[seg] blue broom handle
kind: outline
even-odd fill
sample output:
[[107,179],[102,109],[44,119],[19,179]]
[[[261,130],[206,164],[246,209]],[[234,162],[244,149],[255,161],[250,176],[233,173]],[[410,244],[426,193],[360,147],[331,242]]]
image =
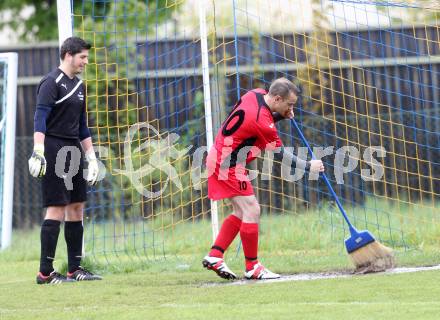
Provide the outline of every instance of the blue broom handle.
[[[338,207],[349,227],[351,232],[357,232],[357,231],[351,223],[346,213],[341,204],[337,195],[333,189],[329,181],[324,172],[321,172],[320,174],[324,180],[329,190],[337,204]],[[294,119],[291,119],[291,120],[301,139],[308,149],[312,156],[312,159],[316,159],[316,158],[309,144],[298,125]]]

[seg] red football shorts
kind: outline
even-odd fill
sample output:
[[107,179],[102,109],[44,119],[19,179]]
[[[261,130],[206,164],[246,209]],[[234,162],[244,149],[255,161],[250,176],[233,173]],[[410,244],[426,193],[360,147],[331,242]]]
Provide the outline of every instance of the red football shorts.
[[224,169],[224,172],[216,170],[208,177],[208,197],[212,200],[217,200],[234,197],[235,196],[247,196],[254,195],[254,191],[251,183],[249,180],[248,174],[246,169],[238,167],[237,169],[237,171],[235,167],[228,169]]

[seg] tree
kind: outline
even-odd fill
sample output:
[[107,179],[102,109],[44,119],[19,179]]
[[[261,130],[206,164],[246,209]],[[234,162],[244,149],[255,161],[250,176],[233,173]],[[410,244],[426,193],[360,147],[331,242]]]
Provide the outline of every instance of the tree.
[[58,36],[58,29],[53,27],[57,22],[57,15],[56,0],[41,0],[37,1],[31,0],[2,0],[0,3],[0,31],[8,27],[17,32],[17,38],[22,41],[51,40],[56,40]]
[[[54,28],[57,24],[57,0],[0,0],[0,30],[7,28],[15,31],[19,40],[25,42],[32,42],[48,40],[58,40],[58,28]],[[77,14],[90,15],[92,11],[97,20],[101,17],[105,16],[111,11],[122,7],[135,10],[140,6],[150,10],[156,7],[161,8],[165,8],[169,1],[163,0],[133,1],[118,2],[98,1],[71,0],[73,3],[73,12]],[[150,17],[147,22],[157,22],[157,17]],[[163,10],[158,18],[162,22],[165,15]],[[134,13],[137,11],[130,11]]]

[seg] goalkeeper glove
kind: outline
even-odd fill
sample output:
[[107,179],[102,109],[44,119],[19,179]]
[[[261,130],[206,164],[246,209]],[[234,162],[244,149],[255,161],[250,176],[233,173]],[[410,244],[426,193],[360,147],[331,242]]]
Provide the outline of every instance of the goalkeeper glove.
[[33,149],[33,153],[28,161],[29,169],[30,174],[34,177],[38,177],[40,178],[44,176],[46,172],[46,160],[44,156],[44,145],[42,144],[35,144]]
[[96,184],[97,182],[98,175],[99,171],[99,167],[97,159],[95,155],[94,151],[89,151],[91,152],[86,153],[86,159],[88,163],[86,180],[88,184],[92,186]]

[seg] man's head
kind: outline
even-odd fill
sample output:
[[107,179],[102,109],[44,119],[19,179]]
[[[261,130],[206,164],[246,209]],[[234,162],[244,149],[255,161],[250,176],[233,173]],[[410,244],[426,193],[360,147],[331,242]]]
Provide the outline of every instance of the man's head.
[[267,101],[266,101],[273,112],[277,112],[286,118],[293,117],[293,109],[297,101],[300,90],[290,81],[283,77],[275,80],[271,83],[267,97]]
[[88,62],[88,51],[91,47],[91,45],[82,39],[78,37],[68,37],[63,43],[60,49],[60,56],[62,63],[68,70],[71,75],[75,75],[81,73]]

